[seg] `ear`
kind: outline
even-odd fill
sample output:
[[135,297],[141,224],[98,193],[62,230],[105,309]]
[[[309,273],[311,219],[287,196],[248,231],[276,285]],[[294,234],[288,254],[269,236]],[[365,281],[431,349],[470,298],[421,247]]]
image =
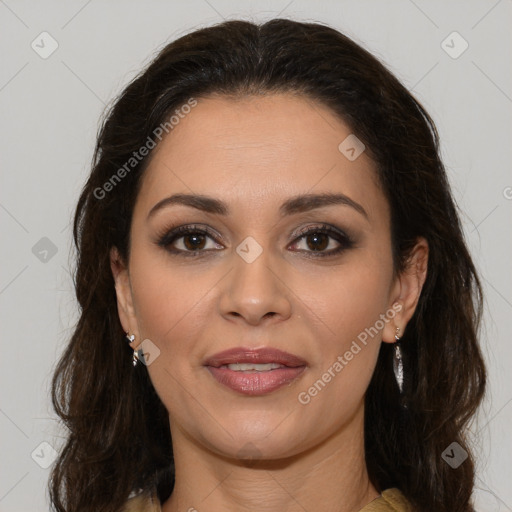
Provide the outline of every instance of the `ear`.
[[110,253],[110,263],[115,283],[115,287],[117,299],[118,312],[121,324],[125,332],[133,334],[138,338],[139,334],[138,326],[134,309],[130,278],[127,266],[121,257],[116,247],[112,247]]
[[415,312],[427,274],[429,246],[425,238],[419,237],[414,247],[411,251],[404,270],[396,277],[392,287],[390,298],[389,308],[396,312],[392,321],[386,323],[383,333],[382,342],[394,343],[398,327],[400,329],[398,336],[403,336],[407,324]]

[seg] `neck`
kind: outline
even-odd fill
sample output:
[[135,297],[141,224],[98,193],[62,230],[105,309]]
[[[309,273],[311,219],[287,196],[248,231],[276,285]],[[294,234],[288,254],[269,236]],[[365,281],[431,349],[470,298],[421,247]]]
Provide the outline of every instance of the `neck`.
[[307,510],[321,510],[325,512],[356,512],[380,495],[369,480],[364,457],[363,410],[351,422],[322,442],[307,451],[285,459],[273,460],[244,461],[222,457],[195,443],[177,429],[172,429],[176,477],[175,487],[171,496],[162,506],[162,512],[195,511],[207,510],[211,512],[238,512],[243,509],[270,512],[303,512]]

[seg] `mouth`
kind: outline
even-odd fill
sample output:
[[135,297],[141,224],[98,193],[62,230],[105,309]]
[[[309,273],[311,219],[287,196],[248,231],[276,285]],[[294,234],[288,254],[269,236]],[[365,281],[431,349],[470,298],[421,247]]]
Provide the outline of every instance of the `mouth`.
[[268,347],[259,349],[250,349],[239,347],[218,353],[206,360],[204,365],[219,383],[241,394],[256,396],[267,394],[295,381],[304,371],[308,365],[306,361],[292,354]]

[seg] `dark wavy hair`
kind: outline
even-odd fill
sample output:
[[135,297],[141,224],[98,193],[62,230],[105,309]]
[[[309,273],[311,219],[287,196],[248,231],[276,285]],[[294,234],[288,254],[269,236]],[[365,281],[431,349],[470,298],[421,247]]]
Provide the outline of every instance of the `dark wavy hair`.
[[[147,68],[128,85],[105,114],[98,136],[91,172],[78,200],[73,232],[77,255],[74,283],[81,314],[70,341],[57,366],[52,383],[52,399],[55,410],[70,432],[52,472],[49,487],[53,510],[72,512],[118,511],[133,489],[155,487],[162,503],[172,494],[175,474],[168,414],[154,389],[144,365],[131,366],[132,349],[127,345],[117,311],[115,288],[109,260],[110,249],[116,246],[125,262],[129,259],[132,210],[151,151],[104,194],[105,185],[173,112],[192,98],[218,94],[233,98],[282,92],[296,94],[331,108],[363,142],[377,169],[379,182],[390,206],[394,272],[402,271],[418,237],[424,237],[429,245],[428,274],[415,312],[401,341],[405,364],[404,409],[392,369],[392,344],[382,343],[374,374],[365,397],[365,456],[370,479],[378,491],[397,486],[419,512],[472,512],[471,497],[474,484],[474,459],[466,436],[469,423],[484,395],[486,371],[477,339],[482,311],[482,287],[464,239],[457,210],[439,152],[439,139],[434,123],[422,106],[379,60],[342,33],[324,24],[275,19],[261,24],[235,20],[196,30],[165,46]],[[443,460],[442,452],[455,441],[470,454],[456,470]]]

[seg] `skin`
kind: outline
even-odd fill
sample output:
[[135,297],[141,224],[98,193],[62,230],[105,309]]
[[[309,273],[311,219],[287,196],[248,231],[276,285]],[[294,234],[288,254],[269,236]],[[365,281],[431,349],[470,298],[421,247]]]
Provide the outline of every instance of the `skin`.
[[[112,248],[111,265],[116,284],[119,314],[123,329],[135,335],[134,348],[148,338],[161,352],[147,368],[152,381],[169,414],[177,474],[175,490],[161,508],[165,512],[190,510],[231,511],[239,510],[354,512],[380,495],[368,479],[364,456],[364,396],[374,370],[381,341],[392,344],[397,326],[403,333],[416,307],[426,274],[428,249],[425,239],[418,239],[405,272],[395,276],[392,262],[389,206],[378,183],[374,163],[365,152],[350,162],[337,147],[351,132],[350,127],[321,104],[291,93],[234,99],[217,96],[198,99],[198,104],[155,149],[135,205],[131,231],[131,256],[126,264]],[[296,381],[259,398],[240,394],[218,383],[203,365],[204,359],[222,350],[242,346],[253,348],[272,346],[306,359],[308,367]],[[364,330],[394,306],[401,309],[352,359],[306,406],[298,401],[298,394],[308,390]],[[171,227],[191,224],[210,227],[219,238],[205,238],[199,257],[176,256],[157,244],[158,236]],[[281,217],[278,210],[282,203],[294,195],[320,192],[343,193],[364,207],[368,218],[350,206],[338,204]],[[293,236],[300,228],[317,228],[325,222],[351,234],[355,245],[333,256],[315,257],[315,240]],[[225,216],[203,212],[182,204],[163,207],[148,218],[149,211],[161,200],[175,193],[208,195],[226,202],[232,212]],[[262,253],[249,264],[235,250],[250,235],[262,247]],[[184,250],[195,248],[189,237],[175,239],[173,247]],[[339,241],[327,237],[319,252],[338,248]]]

